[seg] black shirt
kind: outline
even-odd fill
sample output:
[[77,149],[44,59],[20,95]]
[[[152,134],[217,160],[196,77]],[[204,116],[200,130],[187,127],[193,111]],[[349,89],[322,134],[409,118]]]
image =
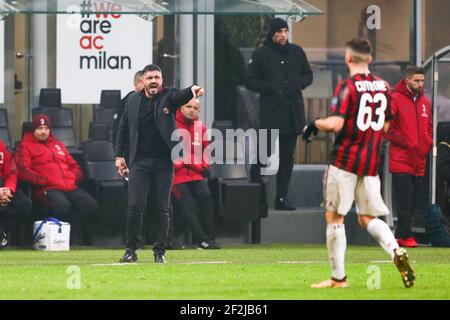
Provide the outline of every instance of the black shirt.
[[155,158],[159,159],[164,158],[170,159],[170,152],[161,135],[156,124],[154,115],[155,109],[155,104],[153,100],[148,98],[144,90],[141,92],[142,98],[139,110],[139,118],[138,139],[136,157],[141,158]]

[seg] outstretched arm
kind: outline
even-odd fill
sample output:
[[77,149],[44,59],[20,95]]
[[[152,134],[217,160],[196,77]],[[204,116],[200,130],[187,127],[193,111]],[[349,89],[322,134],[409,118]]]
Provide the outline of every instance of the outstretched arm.
[[303,140],[307,141],[309,142],[312,135],[317,135],[319,130],[329,132],[333,132],[337,133],[342,129],[345,123],[345,119],[340,116],[329,116],[331,117],[321,119],[317,119],[313,121],[309,124],[304,127],[302,136]]
[[206,93],[203,87],[197,85],[193,85],[190,87],[186,88],[176,91],[170,98],[170,103],[169,103],[172,110],[174,112],[182,106],[189,102],[192,98],[197,98],[202,96]]
[[343,128],[345,121],[344,117],[338,116],[330,116],[330,117],[322,119],[316,119],[314,122],[318,130],[323,131],[329,132],[333,132],[337,133],[338,132]]

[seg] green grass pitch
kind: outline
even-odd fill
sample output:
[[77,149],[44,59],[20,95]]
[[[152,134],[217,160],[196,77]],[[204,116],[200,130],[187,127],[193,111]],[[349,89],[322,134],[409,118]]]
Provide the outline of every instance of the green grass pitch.
[[409,249],[408,252],[416,270],[417,278],[415,286],[409,289],[404,288],[398,272],[384,251],[378,247],[349,246],[346,257],[346,272],[351,287],[344,289],[311,289],[309,284],[327,279],[330,275],[325,245],[270,244],[272,245],[259,245],[226,246],[221,250],[201,250],[193,249],[166,251],[167,264],[154,264],[150,247],[138,251],[139,261],[135,264],[118,266],[117,262],[123,253],[122,249],[73,248],[70,252],[43,252],[21,249],[8,248],[0,252],[0,299],[82,299],[215,300],[260,300],[345,299],[450,299],[450,249],[424,247]]

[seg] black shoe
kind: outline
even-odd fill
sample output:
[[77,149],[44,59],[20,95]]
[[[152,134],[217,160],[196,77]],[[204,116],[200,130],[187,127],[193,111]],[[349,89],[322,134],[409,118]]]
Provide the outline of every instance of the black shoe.
[[132,250],[128,249],[125,252],[125,253],[121,259],[120,258],[119,263],[132,263],[137,261],[138,259],[136,252]]
[[291,205],[290,204],[285,198],[281,197],[275,200],[275,204],[274,208],[277,210],[280,210],[293,211],[297,209]]
[[414,270],[409,260],[409,257],[405,249],[401,248],[397,249],[396,248],[394,252],[395,256],[394,259],[394,263],[399,271],[401,275],[402,280],[406,288],[412,287],[416,278],[416,275]]
[[202,241],[204,242],[200,242],[198,246],[198,249],[203,249],[207,250],[214,249],[221,249],[221,247],[214,241]]
[[166,247],[167,250],[181,250],[185,249],[185,247],[181,240],[174,239],[169,241]]
[[166,263],[166,261],[165,256],[163,252],[155,252],[154,255],[154,259],[155,263]]
[[0,250],[4,249],[8,244],[8,238],[6,232],[0,231]]

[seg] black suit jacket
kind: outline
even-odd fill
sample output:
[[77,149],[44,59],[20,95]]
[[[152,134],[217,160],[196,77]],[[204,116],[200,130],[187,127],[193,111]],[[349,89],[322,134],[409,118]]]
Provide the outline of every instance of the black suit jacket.
[[[154,111],[154,116],[156,125],[165,143],[170,150],[180,142],[171,140],[172,132],[176,129],[175,116],[177,109],[188,102],[193,96],[190,87],[180,90],[164,87],[162,91],[154,99],[155,106]],[[132,93],[128,98],[125,105],[125,109],[121,118],[116,138],[115,153],[115,157],[124,157],[126,152],[127,145],[129,145],[129,167],[131,167],[135,159],[137,150],[139,122],[139,110],[143,97],[144,91],[137,93]]]

